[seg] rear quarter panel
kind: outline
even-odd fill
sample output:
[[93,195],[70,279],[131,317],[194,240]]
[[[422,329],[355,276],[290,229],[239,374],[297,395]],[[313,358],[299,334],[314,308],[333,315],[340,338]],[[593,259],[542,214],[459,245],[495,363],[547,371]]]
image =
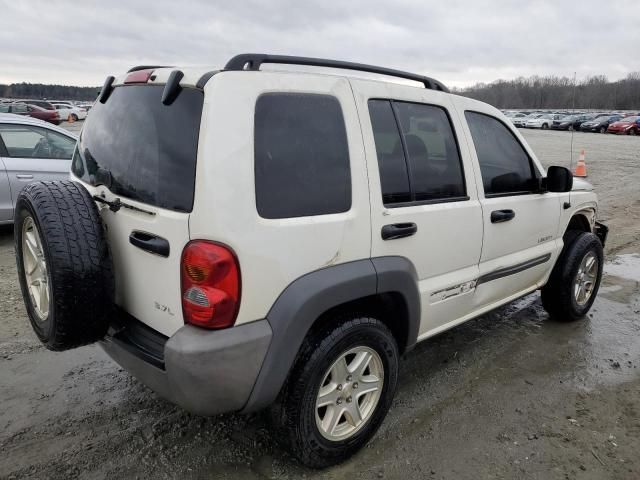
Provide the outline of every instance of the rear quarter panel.
[[[370,221],[366,166],[361,132],[354,99],[347,79],[329,76],[276,72],[244,72],[217,73],[205,86],[205,101],[199,144],[194,207],[189,223],[191,239],[207,239],[222,243],[233,249],[239,260],[242,281],[241,304],[236,324],[264,318],[279,295],[292,281],[307,273],[329,266],[370,257]],[[254,173],[254,112],[257,98],[265,92],[293,92],[331,94],[340,101],[346,126],[351,169],[352,195],[351,209],[345,213],[283,219],[266,219],[259,216],[256,205]]]

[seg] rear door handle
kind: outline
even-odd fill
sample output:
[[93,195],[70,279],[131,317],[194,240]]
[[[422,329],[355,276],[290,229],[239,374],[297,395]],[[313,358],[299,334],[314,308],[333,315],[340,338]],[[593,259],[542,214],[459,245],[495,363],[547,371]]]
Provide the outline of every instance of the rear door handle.
[[16,178],[21,180],[25,180],[32,179],[34,178],[32,174],[16,174]]
[[166,239],[146,232],[138,231],[133,231],[130,235],[129,242],[133,245],[141,249],[154,254],[165,257],[168,257],[170,253],[170,244]]
[[491,212],[491,223],[500,223],[508,221],[515,217],[515,212],[509,208],[504,210],[498,210]]
[[406,223],[399,223],[386,225],[382,227],[381,234],[383,240],[389,240],[406,237],[414,235],[417,231],[417,225],[411,221]]

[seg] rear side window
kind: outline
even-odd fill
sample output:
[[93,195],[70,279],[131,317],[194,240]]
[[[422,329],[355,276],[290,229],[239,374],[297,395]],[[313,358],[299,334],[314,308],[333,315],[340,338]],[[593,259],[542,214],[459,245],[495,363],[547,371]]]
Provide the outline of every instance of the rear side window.
[[465,115],[471,132],[481,170],[485,195],[490,196],[529,193],[534,190],[535,184],[534,180],[535,174],[531,160],[523,147],[510,130],[498,120],[490,116],[476,112],[466,111]]
[[255,180],[256,204],[259,215],[264,218],[273,219],[329,214],[348,211],[351,206],[351,183],[349,153],[344,119],[339,101],[330,95],[282,93],[269,93],[258,97],[255,113]]
[[184,212],[192,211],[193,203],[197,150],[204,95],[200,90],[184,88],[171,105],[164,105],[161,101],[164,85],[126,85],[115,88],[104,104],[96,102],[86,120],[72,164],[72,171],[76,176],[93,185],[106,185],[114,194],[159,207]]
[[431,105],[375,99],[369,101],[369,108],[376,148],[384,204],[388,206],[397,206],[412,202],[418,203],[462,200],[466,199],[465,183],[461,161],[454,133],[446,111],[440,107]]

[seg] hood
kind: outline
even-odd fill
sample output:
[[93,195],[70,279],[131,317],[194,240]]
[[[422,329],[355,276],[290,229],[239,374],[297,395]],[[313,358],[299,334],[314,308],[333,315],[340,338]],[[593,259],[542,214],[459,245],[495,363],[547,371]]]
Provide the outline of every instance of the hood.
[[593,188],[592,184],[585,180],[581,178],[574,177],[573,180],[573,184],[572,191],[591,191],[594,189]]
[[612,126],[616,127],[620,127],[629,126],[633,124],[635,122],[625,121],[617,121],[612,124]]

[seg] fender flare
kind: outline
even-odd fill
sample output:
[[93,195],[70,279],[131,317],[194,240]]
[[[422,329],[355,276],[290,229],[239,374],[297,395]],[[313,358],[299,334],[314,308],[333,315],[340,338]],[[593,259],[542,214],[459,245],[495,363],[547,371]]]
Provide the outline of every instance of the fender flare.
[[402,296],[406,304],[408,315],[408,334],[407,345],[399,345],[401,351],[413,346],[417,338],[420,320],[420,301],[417,273],[412,263],[406,258],[393,256],[360,260],[341,264],[314,271],[295,280],[283,291],[267,314],[267,319],[273,332],[271,342],[250,396],[242,412],[245,413],[258,410],[267,406],[275,400],[285,382],[303,341],[313,324],[322,314],[330,309],[351,301],[377,294],[396,292]]

